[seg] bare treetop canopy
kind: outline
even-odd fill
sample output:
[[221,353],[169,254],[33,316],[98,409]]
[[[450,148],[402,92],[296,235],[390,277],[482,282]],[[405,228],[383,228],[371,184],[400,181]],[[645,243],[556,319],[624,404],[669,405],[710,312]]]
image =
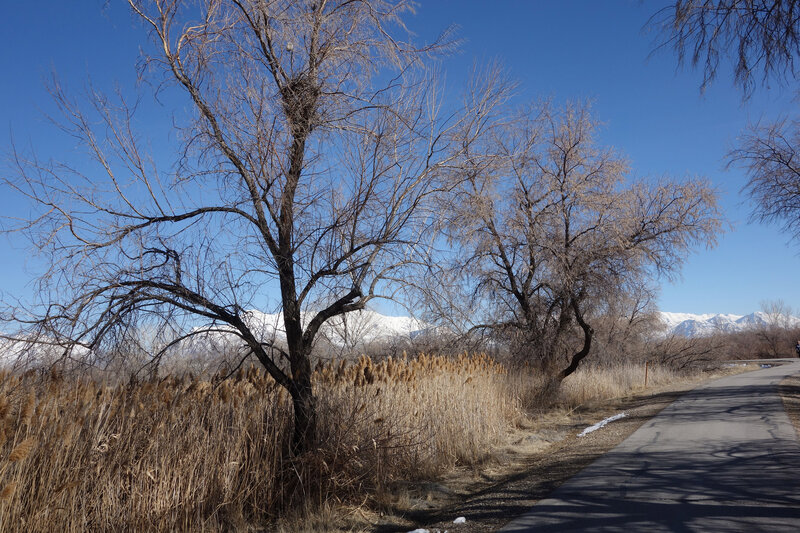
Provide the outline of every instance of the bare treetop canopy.
[[467,293],[459,306],[438,305],[449,310],[458,307],[471,310],[473,329],[490,330],[511,341],[517,356],[540,364],[561,379],[574,372],[591,347],[595,322],[628,295],[641,294],[654,273],[674,274],[693,245],[713,244],[721,226],[714,190],[702,179],[652,181],[631,176],[627,160],[614,150],[600,146],[596,139],[597,123],[586,104],[570,104],[561,109],[546,103],[529,109],[506,127],[492,129],[492,142],[476,146],[460,160],[461,176],[454,185],[454,200],[441,208],[446,215],[445,231],[458,250],[451,267],[456,273],[456,289],[431,291],[433,295]]
[[800,19],[797,15],[799,6],[797,0],[681,0],[660,10],[650,20],[652,26],[661,33],[660,47],[672,47],[678,54],[679,62],[689,61],[693,67],[700,67],[703,71],[703,90],[716,79],[721,64],[729,60],[732,64],[735,83],[743,89],[746,95],[750,95],[759,83],[767,84],[770,79],[792,82],[796,77],[795,61],[800,55]]
[[[702,90],[715,79],[721,64],[728,60],[732,62],[734,83],[742,88],[745,98],[751,96],[758,83],[769,87],[770,82],[787,83],[793,92],[798,91],[796,62],[800,57],[800,2],[796,0],[682,0],[662,9],[650,19],[661,30],[662,46],[672,46],[678,54],[679,64],[690,58],[692,66],[703,68]],[[796,161],[800,146],[800,122],[782,116],[750,125],[727,156],[729,166],[741,164],[749,178],[743,190],[754,202],[751,220],[779,223],[796,242],[800,233],[800,175]]]

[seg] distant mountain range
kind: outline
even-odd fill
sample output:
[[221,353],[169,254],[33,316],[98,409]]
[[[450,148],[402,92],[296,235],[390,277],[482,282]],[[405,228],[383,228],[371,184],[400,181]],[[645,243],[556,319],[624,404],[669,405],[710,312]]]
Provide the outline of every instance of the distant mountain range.
[[[320,330],[320,334],[334,344],[339,345],[353,345],[359,343],[368,343],[378,340],[397,337],[412,338],[430,330],[430,326],[420,320],[406,316],[387,316],[373,310],[365,309],[329,319]],[[252,309],[248,314],[247,320],[251,327],[266,339],[274,336],[278,339],[285,339],[285,330],[281,313],[263,313]],[[309,314],[302,319],[307,323],[314,315]]]
[[[769,325],[773,319],[766,313],[758,311],[747,315],[721,314],[699,314],[660,312],[661,319],[667,328],[667,334],[673,334],[688,337],[708,336],[717,333],[727,333],[744,331],[748,329]],[[790,327],[800,327],[800,317],[788,316],[779,319]]]
[[[363,310],[330,320],[321,330],[321,334],[335,345],[353,345],[391,338],[414,338],[419,335],[434,330],[431,326],[419,320],[405,316],[388,316],[372,310]],[[658,313],[666,326],[666,333],[689,337],[707,336],[716,333],[740,332],[747,329],[769,325],[774,319],[766,313],[759,311],[746,315],[722,314],[698,314],[663,312]],[[280,314],[266,314],[251,310],[251,320],[258,325],[254,328],[266,338],[274,334],[279,338],[284,336],[282,318]],[[791,316],[780,319],[789,327],[800,327],[800,318]]]
[[[348,351],[357,351],[363,349],[372,342],[394,339],[413,339],[426,333],[436,331],[436,328],[417,319],[406,316],[388,316],[372,310],[362,310],[328,320],[319,331],[318,339],[325,339],[333,345],[341,347]],[[200,360],[229,352],[232,347],[241,346],[242,341],[232,333],[227,333],[228,326],[219,326],[212,332],[199,334],[186,340],[170,352],[171,356],[176,356],[182,359],[190,358]],[[286,337],[282,313],[266,313],[256,310],[246,311],[244,319],[256,336],[263,341],[285,341]],[[8,367],[15,362],[25,346],[23,343],[0,338],[0,368]],[[42,355],[50,354],[48,358],[56,358],[60,353],[60,349],[49,347],[42,347],[35,349],[31,361],[38,361]],[[306,324],[314,317],[311,313],[303,314],[303,319]],[[157,345],[150,348],[158,349]]]
[[[393,339],[413,339],[426,333],[435,333],[437,328],[417,319],[406,316],[387,316],[373,310],[363,310],[329,320],[321,329],[319,335],[335,346],[357,351],[364,348],[372,342]],[[700,337],[718,333],[737,332],[770,324],[771,320],[767,313],[757,312],[746,315],[722,314],[700,314],[660,312],[660,317],[665,326],[665,333],[688,337]],[[233,345],[240,345],[242,341],[218,329],[213,333],[192,338],[181,345],[176,354],[203,356],[227,351]],[[269,313],[253,310],[247,313],[246,320],[258,337],[265,341],[272,339],[280,342],[285,340],[285,332],[281,313]],[[0,339],[0,367],[6,366],[13,361],[20,352],[22,344]],[[789,327],[800,327],[800,318],[792,316],[782,319]],[[59,351],[53,348],[42,348],[45,353]],[[311,314],[303,318],[310,321]]]

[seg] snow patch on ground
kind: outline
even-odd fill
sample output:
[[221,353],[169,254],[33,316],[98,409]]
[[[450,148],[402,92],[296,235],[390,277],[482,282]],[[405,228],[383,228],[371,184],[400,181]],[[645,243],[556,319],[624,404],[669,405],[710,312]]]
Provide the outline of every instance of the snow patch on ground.
[[586,428],[580,433],[576,436],[582,437],[603,427],[609,423],[627,416],[625,412],[622,412],[607,418],[593,425]]

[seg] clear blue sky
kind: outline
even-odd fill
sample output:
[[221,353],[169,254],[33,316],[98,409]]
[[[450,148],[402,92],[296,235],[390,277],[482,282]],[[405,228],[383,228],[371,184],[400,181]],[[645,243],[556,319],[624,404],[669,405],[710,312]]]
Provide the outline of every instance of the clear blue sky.
[[[408,19],[408,26],[423,40],[429,40],[439,31],[453,24],[460,26],[461,52],[444,62],[448,83],[455,93],[473,63],[500,59],[520,83],[518,102],[540,98],[593,100],[595,113],[606,124],[600,139],[628,155],[638,175],[702,175],[710,178],[720,191],[722,207],[734,227],[713,250],[698,249],[688,260],[678,281],[664,284],[659,304],[664,311],[744,314],[757,310],[761,301],[780,298],[800,310],[800,243],[792,246],[777,227],[746,223],[750,206],[739,192],[745,180],[741,170],[724,170],[723,156],[748,122],[798,111],[792,88],[760,89],[745,103],[726,70],[703,96],[698,92],[702,74],[687,68],[678,70],[675,57],[669,49],[649,57],[655,37],[642,31],[647,19],[663,4],[633,0],[544,2],[524,1],[441,0],[422,2],[416,15]],[[91,77],[94,85],[107,89],[115,83],[128,88],[135,83],[134,65],[146,34],[118,1],[104,8],[105,0],[73,2],[45,0],[38,2],[5,2],[0,12],[0,142],[6,152],[13,136],[17,145],[34,145],[41,156],[68,157],[73,144],[49,124],[43,114],[54,111],[43,83],[53,68],[64,84],[78,93]],[[37,269],[18,240],[0,237],[0,292],[24,297],[31,290],[30,279]],[[170,108],[148,105],[140,119],[167,127]],[[0,209],[4,215],[25,216],[25,207],[4,191],[0,196]],[[166,146],[160,139],[153,139],[153,146]]]

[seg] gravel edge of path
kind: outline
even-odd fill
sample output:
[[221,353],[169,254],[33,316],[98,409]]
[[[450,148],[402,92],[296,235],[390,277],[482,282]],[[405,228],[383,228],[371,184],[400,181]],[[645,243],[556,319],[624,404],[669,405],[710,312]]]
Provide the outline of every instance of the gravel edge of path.
[[800,439],[800,373],[788,377],[781,381],[779,388],[779,393],[782,399],[785,410],[794,427],[799,439]]

